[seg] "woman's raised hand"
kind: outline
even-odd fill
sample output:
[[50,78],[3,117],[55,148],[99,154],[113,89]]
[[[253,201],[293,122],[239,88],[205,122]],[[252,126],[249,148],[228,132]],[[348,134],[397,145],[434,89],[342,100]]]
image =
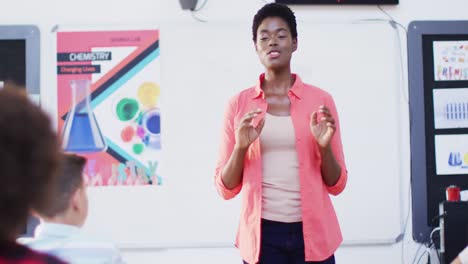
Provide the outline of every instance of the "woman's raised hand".
[[259,115],[262,111],[261,109],[257,109],[248,112],[242,117],[236,130],[235,139],[236,137],[236,147],[240,149],[247,149],[253,141],[257,139],[261,132],[263,128],[265,122],[264,118],[259,121],[256,127],[254,127],[252,120]]
[[319,108],[318,112],[322,114],[322,117],[318,121],[318,114],[315,110],[311,115],[311,119],[310,124],[311,132],[316,140],[318,144],[322,149],[328,147],[334,134],[336,128],[335,125],[335,121],[331,113],[327,107],[322,105]]

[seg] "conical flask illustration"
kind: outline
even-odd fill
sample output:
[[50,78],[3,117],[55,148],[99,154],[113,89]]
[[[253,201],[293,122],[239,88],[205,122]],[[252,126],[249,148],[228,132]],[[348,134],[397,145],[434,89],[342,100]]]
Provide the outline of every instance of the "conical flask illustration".
[[90,105],[90,80],[73,80],[70,82],[71,92],[72,106],[67,115],[63,129],[62,138],[62,146],[65,151],[80,153],[88,153],[104,151],[106,148],[106,143],[102,135],[98,124],[96,120],[92,109]]

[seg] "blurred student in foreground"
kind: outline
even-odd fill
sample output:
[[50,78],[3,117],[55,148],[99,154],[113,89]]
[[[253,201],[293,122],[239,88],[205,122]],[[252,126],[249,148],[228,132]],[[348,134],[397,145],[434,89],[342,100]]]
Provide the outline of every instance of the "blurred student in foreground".
[[60,163],[58,177],[58,184],[51,194],[56,198],[47,208],[43,208],[34,212],[41,221],[40,225],[36,228],[33,240],[20,240],[33,249],[51,254],[56,256],[71,263],[124,263],[118,250],[114,245],[90,239],[81,232],[81,228],[84,224],[88,213],[88,202],[85,185],[83,179],[83,170],[86,163],[86,158],[72,154],[63,154]]
[[40,210],[47,206],[51,199],[48,195],[56,180],[56,172],[59,156],[59,143],[48,116],[22,94],[11,89],[0,90],[0,183],[0,263],[17,263],[38,264],[45,263],[58,264],[65,263],[54,257],[33,251],[15,242],[26,224],[29,213],[31,209]]

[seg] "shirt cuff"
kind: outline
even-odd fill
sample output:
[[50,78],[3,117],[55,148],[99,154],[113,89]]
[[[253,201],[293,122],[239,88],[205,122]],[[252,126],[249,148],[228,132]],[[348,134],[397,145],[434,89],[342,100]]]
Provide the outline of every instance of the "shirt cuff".
[[342,166],[341,173],[339,178],[335,185],[331,186],[327,186],[328,192],[333,195],[337,195],[341,193],[344,189],[346,185],[347,179],[347,171]]
[[222,178],[220,174],[216,176],[216,187],[218,191],[219,194],[226,200],[234,198],[240,191],[242,187],[242,183],[239,184],[239,185],[232,189],[228,189],[224,184],[221,178]]

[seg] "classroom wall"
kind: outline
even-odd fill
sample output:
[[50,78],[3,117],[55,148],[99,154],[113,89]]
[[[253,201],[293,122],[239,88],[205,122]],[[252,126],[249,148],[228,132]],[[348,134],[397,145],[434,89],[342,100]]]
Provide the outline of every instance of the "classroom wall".
[[[35,1],[15,0],[1,6],[0,24],[36,24],[41,30],[41,95],[42,105],[51,112],[54,104],[54,85],[52,37],[51,31],[55,24],[84,26],[95,25],[162,25],[173,22],[199,23],[187,12],[181,10],[178,1],[158,0],[106,1],[97,1],[85,0],[72,4],[68,1],[50,0]],[[237,250],[233,248],[177,248],[158,250],[134,248],[130,249],[122,248],[123,254],[129,263],[240,263]],[[464,0],[400,0],[400,5],[382,7],[397,21],[406,27],[411,20],[460,20],[467,19],[468,2]],[[411,217],[409,217],[406,235],[402,243],[386,245],[344,246],[339,249],[336,255],[339,263],[381,263],[385,264],[402,263],[413,263],[419,245],[411,241]],[[195,15],[211,23],[228,21],[239,22],[251,21],[253,13],[267,1],[255,0],[209,0],[204,8]],[[387,18],[378,8],[373,6],[309,6],[294,8],[299,20],[315,20],[324,21]],[[404,184],[401,197],[405,206],[403,210],[407,212],[409,201],[408,193],[409,173],[409,143],[403,147],[405,155],[401,171]],[[406,41],[403,37],[402,44],[403,67],[406,67]],[[407,120],[403,120],[402,129],[407,143],[409,136]],[[192,49],[197,49],[197,42],[191,41],[187,43],[180,43]],[[229,41],[225,41],[226,49],[235,48],[229,46]],[[401,112],[408,112],[407,107],[402,107]],[[362,201],[372,203],[372,200]]]

